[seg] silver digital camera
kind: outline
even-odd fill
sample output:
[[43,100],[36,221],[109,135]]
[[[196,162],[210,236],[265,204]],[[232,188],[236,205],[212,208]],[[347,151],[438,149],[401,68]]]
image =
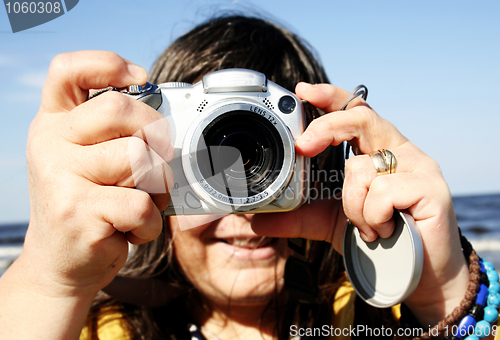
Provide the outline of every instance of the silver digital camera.
[[263,73],[242,69],[227,69],[205,75],[202,81],[194,84],[172,82],[157,85],[131,86],[125,92],[129,95],[150,105],[166,117],[170,125],[175,156],[169,164],[173,171],[175,183],[171,192],[171,203],[162,214],[175,215],[280,212],[296,209],[308,199],[310,164],[309,159],[296,153],[294,146],[294,137],[301,135],[307,125],[304,104],[292,93],[267,79]]

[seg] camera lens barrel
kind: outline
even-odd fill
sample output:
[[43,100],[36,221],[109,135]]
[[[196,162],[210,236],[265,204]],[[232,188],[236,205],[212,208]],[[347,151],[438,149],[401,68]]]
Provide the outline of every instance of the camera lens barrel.
[[184,140],[182,155],[182,166],[187,179],[196,193],[208,203],[224,211],[232,211],[245,212],[260,207],[274,200],[288,184],[293,174],[295,163],[295,153],[293,137],[284,122],[276,114],[265,107],[254,102],[241,100],[237,102],[222,103],[210,111],[189,129]]

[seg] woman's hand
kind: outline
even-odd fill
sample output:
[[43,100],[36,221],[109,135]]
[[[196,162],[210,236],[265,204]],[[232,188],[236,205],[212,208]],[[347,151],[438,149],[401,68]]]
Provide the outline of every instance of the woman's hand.
[[[117,92],[109,92],[87,101],[89,90],[110,86],[119,87],[146,83],[147,75],[143,69],[110,52],[87,51],[60,55],[53,60],[43,91],[41,108],[30,127],[27,152],[31,205],[31,218],[24,249],[20,261],[32,276],[48,286],[94,293],[109,283],[126,261],[129,242],[138,244],[150,241],[159,235],[162,225],[159,209],[164,209],[168,202],[168,191],[163,174],[170,178],[171,172],[166,163],[172,153],[168,124],[161,114],[148,106]],[[157,189],[153,200],[146,191],[133,189],[140,186]],[[151,167],[150,156],[156,166]]]
[[94,296],[112,280],[125,262],[128,254],[128,241],[138,245],[152,240],[160,234],[162,227],[161,210],[166,208],[169,199],[167,183],[173,183],[171,170],[166,163],[172,156],[168,122],[160,113],[138,101],[117,92],[107,92],[87,101],[89,90],[111,86],[120,88],[135,84],[143,84],[148,80],[145,70],[110,52],[88,51],[58,55],[52,62],[43,90],[40,110],[30,126],[27,151],[31,212],[30,222],[22,254],[0,279],[0,338],[70,339],[78,336]]
[[[362,238],[367,241],[372,241],[379,237],[389,237],[394,230],[393,209],[408,210],[415,220],[420,230],[424,245],[424,268],[420,283],[414,293],[406,302],[422,323],[434,324],[459,304],[465,295],[468,279],[468,271],[461,250],[450,192],[437,163],[410,142],[391,124],[379,116],[361,99],[354,100],[346,111],[338,111],[349,96],[348,92],[328,84],[314,85],[299,83],[296,89],[297,95],[329,113],[313,121],[295,143],[297,151],[307,157],[316,156],[328,146],[348,141],[357,154],[346,162],[344,187],[342,194],[342,206],[339,200],[334,198],[313,202],[289,213],[255,216],[251,224],[255,232],[262,235],[280,237],[300,237],[331,242],[338,252],[342,252],[342,241],[347,217],[358,227]],[[393,152],[397,160],[397,168],[394,174],[378,176],[369,153],[380,149],[387,149]]]
[[[148,77],[144,70],[113,53],[92,51],[64,54],[56,57],[52,63],[43,92],[41,108],[30,128],[27,153],[31,201],[31,218],[23,256],[37,262],[36,272],[47,280],[66,288],[95,292],[107,285],[126,261],[129,241],[135,245],[153,240],[161,233],[162,224],[159,208],[164,209],[168,203],[168,188],[163,176],[170,177],[172,173],[166,164],[172,153],[168,124],[161,114],[148,106],[117,92],[108,92],[86,102],[89,90],[110,86],[123,87],[133,84],[144,84]],[[133,188],[142,186],[151,189],[157,194],[153,200],[147,192]]]

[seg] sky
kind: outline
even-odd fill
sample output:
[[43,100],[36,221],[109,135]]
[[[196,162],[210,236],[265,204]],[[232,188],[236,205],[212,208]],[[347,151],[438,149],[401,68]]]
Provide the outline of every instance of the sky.
[[221,13],[236,12],[258,15],[276,22],[298,34],[313,46],[323,63],[332,84],[351,90],[362,83],[369,88],[368,102],[383,117],[389,120],[408,138],[438,162],[454,196],[493,193],[500,193],[499,167],[500,85],[500,1],[381,1],[290,0],[284,1],[254,0],[250,1],[170,0],[133,1],[129,0],[81,0],[71,11],[52,21],[22,32],[12,33],[6,11],[0,6],[0,117],[4,129],[0,136],[0,224],[29,221],[29,198],[25,152],[28,129],[39,108],[42,87],[52,58],[61,53],[82,50],[111,50],[149,70],[157,57],[171,42],[197,24]]

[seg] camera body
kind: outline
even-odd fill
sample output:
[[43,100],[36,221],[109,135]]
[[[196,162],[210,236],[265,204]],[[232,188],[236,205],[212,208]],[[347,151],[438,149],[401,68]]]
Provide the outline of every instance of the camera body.
[[293,210],[303,204],[309,197],[310,160],[295,152],[294,138],[302,134],[307,124],[303,103],[292,93],[267,79],[263,73],[242,69],[227,69],[208,74],[199,82],[193,85],[186,83],[166,83],[157,85],[131,86],[124,92],[156,109],[169,121],[175,156],[169,164],[174,174],[174,183],[169,207],[162,213],[166,215],[189,215],[276,212]]

